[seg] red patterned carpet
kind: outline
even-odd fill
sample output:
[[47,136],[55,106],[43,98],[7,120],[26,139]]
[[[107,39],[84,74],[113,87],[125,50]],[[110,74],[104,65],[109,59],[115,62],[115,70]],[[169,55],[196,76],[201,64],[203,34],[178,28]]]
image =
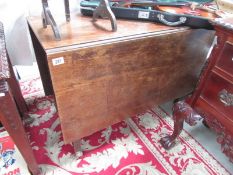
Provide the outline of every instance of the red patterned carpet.
[[23,93],[30,107],[29,117],[25,121],[25,125],[37,160],[43,173],[47,175],[101,175],[193,175],[226,175],[230,173],[192,137],[185,131],[183,131],[177,142],[179,143],[172,149],[168,151],[162,148],[158,140],[165,135],[164,134],[172,132],[173,121],[163,110],[158,107],[147,111],[144,113],[130,118],[82,139],[81,146],[84,154],[80,157],[75,155],[72,144],[64,144],[61,131],[59,120],[55,106],[53,97],[43,97],[40,80],[38,77],[37,79],[21,82]]

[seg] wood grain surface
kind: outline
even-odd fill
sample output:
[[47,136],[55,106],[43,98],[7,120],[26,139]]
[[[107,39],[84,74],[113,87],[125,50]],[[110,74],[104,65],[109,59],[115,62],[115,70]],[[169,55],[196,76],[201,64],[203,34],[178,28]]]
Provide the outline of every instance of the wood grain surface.
[[[35,36],[33,40],[40,52],[45,52],[47,57],[37,58],[46,60],[51,78],[62,129],[63,136],[66,143],[70,143],[131,116],[145,111],[153,106],[184,95],[192,91],[197,81],[214,36],[214,32],[205,30],[193,30],[186,27],[171,27],[145,22],[117,20],[118,28],[118,32],[111,32],[109,23],[109,30],[100,27],[106,26],[107,20],[98,20],[98,26],[94,25],[89,17],[84,17],[77,15],[70,20],[73,22],[60,25],[62,41],[55,41],[51,28],[43,29],[39,18],[28,19],[31,31]],[[60,58],[64,59],[64,64],[53,65],[53,59]]]
[[201,120],[200,116],[204,117],[203,123],[210,128],[215,130],[217,134],[217,142],[221,144],[221,149],[224,154],[229,157],[229,161],[233,162],[233,146],[232,142],[233,138],[233,78],[232,64],[233,48],[233,22],[232,18],[224,18],[222,19],[216,19],[214,23],[214,28],[216,32],[216,36],[217,40],[214,42],[213,49],[210,53],[207,64],[203,70],[196,87],[192,95],[187,98],[183,101],[178,102],[174,105],[173,109],[174,127],[174,132],[169,136],[167,136],[161,139],[162,145],[166,148],[170,148],[175,145],[175,140],[179,135],[183,128],[183,124],[184,120],[189,122],[192,126],[196,124],[197,120]]
[[[211,38],[207,31],[191,31],[161,35],[152,37],[118,42],[95,47],[88,47],[49,56],[48,61],[51,76],[52,80],[62,127],[63,135],[66,142],[70,142],[83,137],[112,124],[118,122],[127,117],[140,113],[156,105],[189,93],[194,87],[196,83],[201,69],[205,61],[205,57],[208,49],[203,50],[203,46],[204,42],[193,37],[204,33],[210,44]],[[55,66],[52,63],[52,58],[63,57],[65,63],[61,65]],[[192,45],[187,42],[194,39],[195,49],[191,49]]]
[[117,19],[117,25],[118,29],[115,33],[111,31],[111,25],[109,20],[105,19],[100,19],[95,23],[92,22],[92,18],[84,16],[78,13],[73,13],[75,14],[71,14],[71,19],[70,23],[67,23],[64,18],[64,16],[55,16],[61,36],[61,41],[56,41],[53,34],[51,27],[43,28],[42,21],[41,17],[28,17],[28,22],[39,41],[48,54],[59,49],[63,50],[67,47],[71,46],[72,47],[79,47],[83,44],[87,45],[91,45],[102,42],[112,42],[108,40],[114,39],[118,40],[123,37],[134,38],[138,35],[144,35],[146,36],[154,33],[155,32],[160,33],[172,31],[171,32],[187,29],[187,27],[171,27],[151,22],[147,22],[128,20]]

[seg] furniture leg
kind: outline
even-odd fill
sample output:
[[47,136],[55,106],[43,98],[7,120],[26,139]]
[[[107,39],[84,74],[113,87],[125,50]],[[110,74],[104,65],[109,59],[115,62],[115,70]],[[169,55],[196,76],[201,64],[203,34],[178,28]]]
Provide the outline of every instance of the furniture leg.
[[[22,123],[21,118],[14,100],[11,93],[8,89],[4,84],[4,83],[8,84],[5,82],[0,82],[0,87],[1,92],[0,101],[0,120],[7,131],[14,141],[19,150],[24,158],[27,164],[30,171],[33,175],[37,175],[40,174],[39,168],[33,154],[32,150]],[[5,89],[1,88],[5,86],[6,91],[2,91]]]
[[93,13],[93,22],[96,22],[98,17],[101,16],[102,18],[106,18],[110,20],[113,33],[114,32],[118,31],[117,30],[117,25],[116,18],[110,7],[109,1],[107,0],[101,0],[98,7],[96,7]]
[[208,124],[205,119],[202,121],[203,125],[207,128],[210,128]]
[[12,76],[8,79],[7,80],[11,89],[11,91],[16,102],[18,108],[20,112],[20,113],[22,117],[24,113],[28,111],[28,108],[22,95],[20,87],[18,81],[16,79],[11,63],[9,59],[8,60],[10,73],[11,75]]
[[81,147],[81,139],[78,140],[74,142],[73,143],[74,148],[76,156],[79,157],[81,157],[83,154]]
[[66,21],[69,22],[70,20],[70,11],[69,4],[69,0],[64,0],[65,11]]
[[175,141],[176,139],[180,134],[183,129],[183,124],[185,120],[189,125],[191,125],[192,126],[196,124],[196,121],[201,119],[201,116],[196,113],[187,103],[183,101],[178,101],[180,102],[175,103],[173,107],[173,112],[174,126],[174,130],[172,134],[173,135],[164,136],[166,137],[161,138],[160,142],[165,149],[169,149],[173,147],[175,145]]
[[43,10],[42,16],[43,22],[42,20],[43,24],[44,29],[45,27],[46,29],[47,25],[51,25],[51,27],[52,29],[56,40],[61,40],[61,38],[59,30],[57,25],[55,21],[49,8],[48,1],[46,0],[42,0],[42,4]]

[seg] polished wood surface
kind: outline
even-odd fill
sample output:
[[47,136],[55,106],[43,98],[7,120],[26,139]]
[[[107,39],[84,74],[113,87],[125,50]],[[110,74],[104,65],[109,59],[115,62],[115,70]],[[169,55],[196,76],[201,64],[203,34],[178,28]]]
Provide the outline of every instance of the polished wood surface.
[[[196,84],[197,78],[201,68],[205,61],[203,51],[195,54],[191,49],[187,48],[188,44],[187,38],[191,39],[200,44],[195,38],[202,32],[196,32],[196,36],[192,31],[178,33],[126,41],[95,47],[90,47],[60,54],[56,54],[48,57],[48,61],[59,113],[64,138],[67,143],[75,139],[81,138],[109,125],[120,121],[126,117],[139,113],[156,105],[181,96],[190,92]],[[52,60],[58,57],[64,57],[65,64],[53,67]]]
[[102,43],[111,42],[115,40],[117,41],[122,40],[119,38],[132,38],[145,36],[152,35],[156,32],[164,32],[168,33],[170,29],[171,33],[172,32],[184,29],[186,27],[179,28],[171,27],[163,25],[156,24],[149,22],[143,22],[124,20],[117,20],[117,26],[118,30],[116,32],[112,32],[110,21],[106,19],[98,19],[95,25],[92,21],[91,17],[82,16],[79,12],[71,15],[71,20],[68,24],[62,17],[57,17],[57,23],[60,31],[61,37],[61,41],[56,41],[53,34],[52,30],[48,25],[48,28],[44,29],[41,23],[41,17],[29,17],[28,20],[30,26],[43,47],[48,54],[55,52],[60,49],[64,51],[66,48],[71,49],[74,47],[84,47],[88,45],[94,45]]
[[222,116],[226,116],[233,124],[233,107],[225,105],[219,98],[219,93],[224,89],[228,92],[233,92],[233,82],[227,80],[223,77],[222,77],[217,74],[213,73],[209,75],[208,80],[201,94],[201,98],[206,101],[212,106],[215,108],[217,108],[220,113],[222,113]]
[[217,38],[217,42],[214,47],[209,58],[208,64],[205,69],[201,75],[198,85],[191,97],[187,98],[184,102],[179,102],[175,104],[173,113],[175,121],[175,125],[174,132],[171,136],[167,136],[160,140],[165,148],[170,148],[174,143],[175,139],[180,133],[183,128],[183,122],[184,120],[193,125],[200,117],[197,117],[198,114],[204,117],[205,124],[212,128],[218,133],[217,140],[221,145],[222,150],[229,158],[232,163],[233,161],[233,151],[232,153],[233,146],[232,142],[233,138],[233,74],[232,70],[233,56],[233,18],[228,19],[221,19],[218,21],[214,22],[215,26],[216,34]]
[[144,22],[121,20],[117,20],[118,31],[114,32],[111,31],[111,26],[110,21],[103,19],[99,19],[94,24],[91,17],[82,16],[81,14],[77,13],[71,13],[71,20],[68,24],[66,21],[63,14],[61,16],[57,15],[55,19],[60,31],[61,37],[61,41],[57,41],[54,36],[53,32],[50,26],[45,29],[42,25],[41,17],[34,16],[28,17],[28,21],[30,33],[37,60],[42,81],[46,96],[48,95],[54,94],[53,90],[52,83],[47,61],[47,55],[52,55],[56,53],[62,53],[68,51],[74,50],[78,48],[88,47],[92,47],[109,43],[118,42],[122,40],[129,40],[138,38],[149,37],[156,35],[167,33],[181,32],[188,29],[187,27],[170,27],[149,22]]
[[[34,45],[35,51],[37,48],[37,60],[43,60],[48,63],[49,73],[51,81],[44,82],[44,85],[52,82],[52,88],[51,92],[54,92],[59,115],[61,122],[63,136],[66,143],[72,142],[124,119],[129,116],[143,112],[153,106],[184,95],[192,91],[196,83],[207,54],[213,39],[214,32],[205,30],[192,30],[186,27],[175,28],[151,23],[134,21],[117,20],[118,28],[118,32],[112,32],[104,30],[93,25],[90,18],[86,17],[82,17],[78,15],[71,19],[72,23],[68,23],[61,26],[61,41],[55,41],[51,29],[43,29],[39,21],[34,18],[33,20],[29,19],[29,24]],[[64,60],[64,64],[54,65],[54,60],[58,58]],[[98,20],[100,26],[104,26],[108,20]],[[45,53],[45,56],[38,53]]]
[[232,62],[233,49],[232,45],[230,43],[226,43],[223,49],[223,51],[221,55],[222,59],[219,59],[216,64],[216,65],[219,69],[223,70],[227,73],[231,75],[233,75],[233,60]]

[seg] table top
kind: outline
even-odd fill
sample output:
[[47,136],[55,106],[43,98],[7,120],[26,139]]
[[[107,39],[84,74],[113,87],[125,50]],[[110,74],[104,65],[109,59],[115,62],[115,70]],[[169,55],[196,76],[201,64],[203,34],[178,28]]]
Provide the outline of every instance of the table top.
[[106,42],[110,42],[125,39],[131,39],[137,37],[143,37],[152,35],[156,34],[160,34],[185,30],[189,27],[172,27],[154,23],[153,22],[137,21],[129,20],[117,19],[117,29],[116,33],[111,31],[111,24],[109,20],[105,19],[100,19],[95,23],[92,22],[92,17],[84,16],[78,12],[71,14],[71,21],[66,23],[65,16],[61,17],[56,17],[55,21],[58,25],[59,30],[61,35],[61,41],[56,41],[54,35],[50,26],[43,28],[42,24],[42,20],[40,16],[36,17],[28,17],[28,22],[42,46],[45,50],[47,54],[57,52],[63,50],[65,51],[73,47],[77,48],[82,47],[90,46],[91,45],[102,44]]

